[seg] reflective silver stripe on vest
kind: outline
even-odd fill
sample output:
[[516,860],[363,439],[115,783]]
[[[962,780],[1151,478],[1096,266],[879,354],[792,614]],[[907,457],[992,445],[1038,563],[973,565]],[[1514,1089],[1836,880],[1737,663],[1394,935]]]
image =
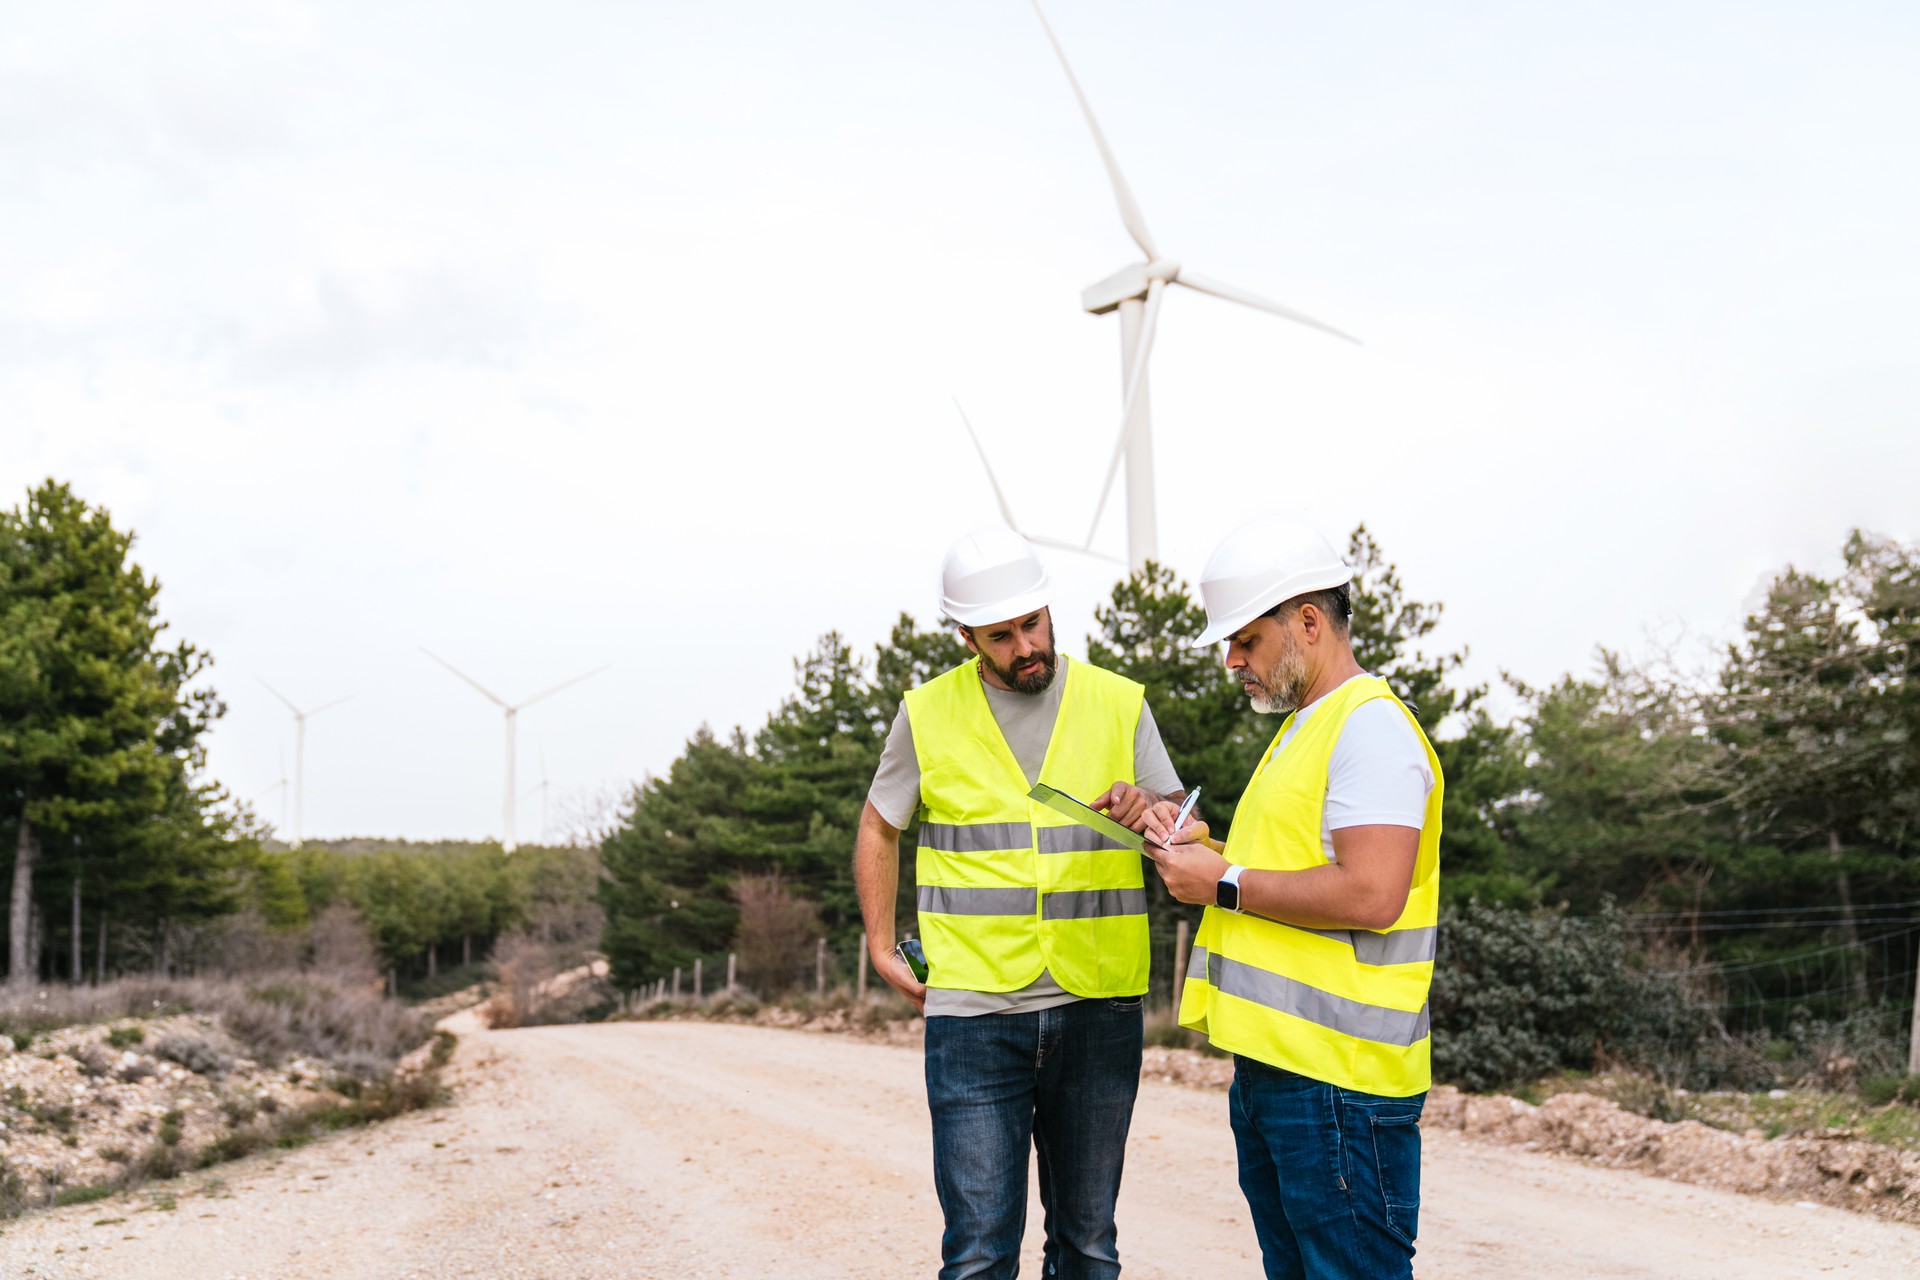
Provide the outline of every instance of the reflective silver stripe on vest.
[[1358,962],[1372,967],[1433,961],[1437,953],[1437,928],[1433,926],[1382,933],[1363,930],[1324,930],[1287,926],[1353,947]]
[[1032,830],[1030,824],[1023,822],[964,824],[947,824],[922,822],[918,838],[920,847],[955,852],[989,852],[1031,848]]
[[1209,976],[1208,963],[1210,954],[1207,948],[1196,946],[1192,948],[1186,975],[1188,978],[1205,981]]
[[939,914],[982,916],[1030,916],[1035,912],[1037,890],[1030,888],[971,888],[932,886],[919,886],[917,893],[918,911]]
[[1404,1047],[1418,1043],[1430,1034],[1429,1004],[1424,1003],[1418,1011],[1409,1012],[1372,1005],[1326,992],[1294,979],[1215,954],[1208,957],[1207,976],[1212,985],[1221,992],[1280,1011],[1355,1038]]
[[1061,891],[1048,893],[1043,897],[1041,914],[1043,919],[1081,919],[1145,914],[1147,910],[1147,896],[1144,888]]
[[1128,848],[1104,834],[1089,827],[1074,825],[1037,828],[1038,853],[1050,854],[1115,850],[1124,850]]

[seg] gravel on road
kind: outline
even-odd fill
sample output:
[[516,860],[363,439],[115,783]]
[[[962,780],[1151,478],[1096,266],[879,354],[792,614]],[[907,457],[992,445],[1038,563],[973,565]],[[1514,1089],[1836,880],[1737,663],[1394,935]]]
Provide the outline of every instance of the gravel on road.
[[[590,1280],[658,1276],[704,1280],[879,1280],[937,1271],[939,1228],[919,1053],[895,1046],[755,1027],[671,1021],[486,1032],[467,1024],[452,1069],[453,1105],[102,1201],[31,1216],[0,1230],[0,1276],[8,1280],[431,1280]],[[1920,1276],[1920,1228],[1685,1185],[1434,1131],[1427,1135],[1418,1275],[1423,1280],[1570,1276],[1737,1280]],[[1236,1180],[1223,1094],[1147,1080],[1136,1112],[1119,1218],[1126,1274],[1147,1279],[1257,1280],[1258,1255]],[[1039,1207],[1030,1208],[1026,1270],[1038,1275]]]

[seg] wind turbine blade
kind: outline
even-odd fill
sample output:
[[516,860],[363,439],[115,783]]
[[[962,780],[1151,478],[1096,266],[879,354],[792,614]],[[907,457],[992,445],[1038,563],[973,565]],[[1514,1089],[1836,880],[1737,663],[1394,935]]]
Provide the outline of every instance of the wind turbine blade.
[[1124,178],[1087,99],[1060,43],[1037,0],[1032,0],[1033,7],[1059,59],[1092,133],[1114,189],[1123,222],[1130,235],[1150,261],[1158,257],[1140,210]]
[[321,705],[306,713],[310,717],[318,714],[322,711],[335,707],[351,699],[354,695],[346,695]]
[[513,709],[508,703],[437,655],[421,646],[421,651],[496,704],[507,710]]
[[954,403],[985,470],[1002,516],[1008,527],[1018,531],[1018,526],[1011,512],[1009,504],[997,481],[996,477],[984,448],[956,396]]
[[1183,267],[1176,278],[1177,282],[1200,292],[1277,315],[1319,330],[1360,346],[1360,340],[1318,320],[1254,294],[1188,271]]
[[1070,543],[1065,541],[1029,534],[1021,534],[1031,542],[1118,564],[1126,563],[1120,558],[1084,546]]
[[511,709],[518,711],[571,686],[609,669],[611,664],[607,664],[572,678],[524,700]]
[[1090,548],[1131,435],[1134,413],[1154,339],[1164,286],[1158,278],[1149,283],[1144,315],[1133,358],[1123,409],[1120,431],[1086,540],[1086,548]]
[[304,714],[287,698],[262,678],[256,677],[263,686],[278,699],[283,702],[297,718]]

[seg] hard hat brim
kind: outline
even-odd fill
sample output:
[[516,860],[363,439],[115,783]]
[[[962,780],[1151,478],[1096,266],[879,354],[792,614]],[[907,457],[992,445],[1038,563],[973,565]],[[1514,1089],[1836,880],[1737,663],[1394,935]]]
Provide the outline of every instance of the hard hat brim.
[[1254,603],[1243,606],[1215,620],[1210,611],[1208,625],[1190,645],[1195,648],[1211,647],[1230,637],[1270,610],[1300,595],[1315,591],[1331,589],[1351,582],[1352,571],[1343,564],[1334,569],[1323,570],[1313,573],[1296,575],[1276,581],[1271,587],[1253,594]]
[[1050,604],[1052,593],[1050,581],[1044,581],[1027,592],[1003,601],[995,601],[983,606],[965,607],[950,599],[943,598],[943,611],[955,622],[970,627],[975,627],[1022,618]]

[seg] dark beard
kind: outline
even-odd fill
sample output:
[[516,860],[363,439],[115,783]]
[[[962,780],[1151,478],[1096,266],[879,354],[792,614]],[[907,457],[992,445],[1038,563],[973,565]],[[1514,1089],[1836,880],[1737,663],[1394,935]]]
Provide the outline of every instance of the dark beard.
[[984,653],[980,655],[983,665],[1014,691],[1027,695],[1035,695],[1045,691],[1054,679],[1058,664],[1058,654],[1050,649],[1044,652],[1037,652],[1028,660],[1036,664],[1030,667],[1021,675],[1016,677],[1012,670],[1000,666]]

